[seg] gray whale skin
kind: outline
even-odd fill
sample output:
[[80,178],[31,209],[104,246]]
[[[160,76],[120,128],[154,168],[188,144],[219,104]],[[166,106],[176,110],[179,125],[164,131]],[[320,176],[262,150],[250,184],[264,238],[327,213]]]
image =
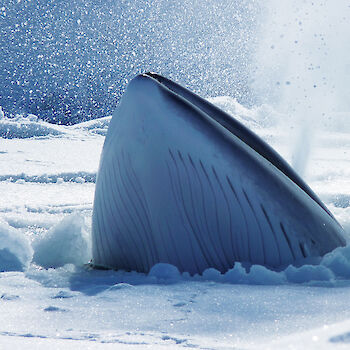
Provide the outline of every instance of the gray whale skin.
[[300,264],[315,257],[319,257],[345,244],[343,229],[320,200],[305,183],[277,153],[256,135],[232,117],[190,91],[162,76],[152,73],[137,75],[129,84],[112,118],[102,152],[96,185],[92,223],[93,256],[92,265],[101,267],[148,272],[155,263],[169,263],[190,274],[201,273],[209,267],[224,272],[233,267],[235,262],[264,265],[272,269],[280,269],[290,264]]

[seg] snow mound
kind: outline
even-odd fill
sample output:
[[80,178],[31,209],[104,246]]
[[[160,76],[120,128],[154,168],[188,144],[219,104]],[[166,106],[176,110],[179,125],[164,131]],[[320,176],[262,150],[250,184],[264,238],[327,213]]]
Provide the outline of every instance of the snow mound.
[[7,223],[0,222],[0,272],[9,271],[23,271],[27,269],[32,259],[33,251],[27,238],[23,235],[17,230],[11,227]]
[[271,126],[275,125],[280,118],[281,120],[281,115],[275,111],[272,107],[267,105],[263,105],[256,107],[250,109],[242,105],[234,98],[230,96],[218,96],[207,99],[207,100],[232,116],[248,127],[252,129]]
[[27,116],[18,115],[13,118],[8,118],[0,114],[0,137],[7,139],[14,139],[16,138],[21,139],[53,135],[55,136],[64,134],[62,127],[48,123],[43,121],[39,121],[37,117],[30,114]]
[[112,117],[110,116],[106,116],[108,117],[104,117],[84,122],[77,124],[72,127],[73,128],[77,130],[82,130],[87,131],[92,134],[96,134],[104,136],[106,136],[108,128],[110,122]]
[[59,223],[48,231],[42,236],[38,237],[33,243],[34,252],[33,261],[39,265],[48,268],[52,267],[54,268],[66,265],[67,264],[82,265],[88,262],[91,258],[91,243],[85,219],[81,215],[75,214],[66,217]]
[[111,117],[111,116],[100,118],[93,120],[84,122],[71,126],[52,124],[39,119],[37,116],[31,114],[25,115],[17,115],[14,117],[6,117],[0,108],[0,138],[11,139],[22,139],[38,137],[42,137],[68,135],[81,137],[84,135],[89,134],[106,136]]
[[156,278],[158,280],[172,281],[176,281],[180,279],[181,276],[179,271],[178,268],[170,264],[162,263],[158,263],[152,267],[149,273],[149,276],[152,277]]
[[279,272],[271,270],[263,266],[255,265],[249,267],[245,267],[240,263],[235,263],[234,267],[224,274],[214,269],[207,269],[202,276],[194,276],[194,279],[198,279],[218,282],[222,283],[243,284],[266,285],[295,284],[303,284],[325,286],[335,286],[338,284],[343,284],[345,280],[350,280],[350,246],[338,248],[324,256],[319,262],[319,264],[306,264],[298,267],[291,265],[284,270]]
[[229,270],[228,272],[221,276],[217,276],[217,280],[221,282],[235,284],[243,284],[266,285],[276,285],[286,283],[286,280],[283,273],[276,272],[268,269],[263,266],[258,265],[254,265],[248,270],[243,267],[241,263],[236,263],[233,269]]
[[265,285],[298,284],[302,284],[322,286],[333,286],[342,285],[350,280],[350,245],[338,248],[327,254],[317,262],[316,260],[311,264],[306,263],[298,267],[290,265],[283,271],[274,271],[260,265],[245,266],[244,264],[237,262],[232,269],[223,274],[214,268],[210,268],[204,271],[202,275],[191,276],[186,272],[181,275],[176,267],[168,264],[158,264],[152,267],[148,275],[148,283],[152,283],[154,279],[158,283],[173,281],[189,280],[204,281],[210,281],[219,283],[240,284]]
[[[113,271],[87,270],[81,268],[91,259],[91,241],[90,232],[83,216],[75,214],[67,217],[33,242],[34,253],[33,262],[49,270],[50,274],[54,274],[57,283],[56,274],[59,274],[61,279],[66,280],[72,274],[76,275],[78,270],[80,277],[79,284],[88,285],[94,280],[98,284],[102,283],[105,287],[119,283],[126,283],[131,285],[148,284],[159,284],[180,283],[186,281],[206,281],[220,283],[254,285],[278,285],[301,284],[313,286],[341,286],[350,282],[350,245],[338,248],[315,261],[305,261],[303,265],[297,266],[290,265],[281,271],[274,271],[260,265],[247,265],[239,262],[235,263],[233,268],[223,274],[213,268],[206,269],[202,275],[191,276],[188,272],[180,273],[177,267],[170,264],[160,263],[153,266],[148,274],[122,271]],[[2,270],[23,270],[31,260],[32,252],[28,242],[11,227],[2,225],[0,227],[0,234],[6,244],[5,249],[0,249],[0,266]],[[41,271],[33,273],[33,278],[38,279],[37,273],[45,280],[49,277]],[[8,254],[12,254],[12,264],[6,264]]]
[[24,183],[28,182],[33,183],[43,183],[41,184],[56,183],[73,182],[82,184],[83,183],[96,183],[96,173],[87,172],[83,171],[79,171],[77,172],[69,172],[54,174],[29,175],[24,173],[18,174],[12,174],[0,175],[0,181],[5,181],[15,183]]
[[[348,286],[350,281],[350,247],[340,248],[324,257],[319,265],[304,265],[300,267],[289,266],[282,272],[273,271],[259,265],[254,265],[249,268],[237,262],[231,270],[223,274],[212,268],[205,270],[202,275],[191,276],[186,272],[181,274],[176,267],[169,264],[160,263],[153,266],[148,274],[118,270],[96,270],[77,265],[69,264],[56,268],[42,269],[32,265],[26,272],[27,277],[36,281],[47,287],[64,288],[69,288],[73,291],[79,291],[89,295],[94,295],[105,292],[112,293],[130,289],[134,286],[143,285],[157,285],[182,284],[186,282],[197,282],[214,284],[255,285],[273,286],[280,285],[299,285],[321,287],[341,287]],[[58,247],[58,251],[62,252],[62,247]],[[49,261],[45,261],[47,266]],[[45,253],[49,255],[50,251]]]

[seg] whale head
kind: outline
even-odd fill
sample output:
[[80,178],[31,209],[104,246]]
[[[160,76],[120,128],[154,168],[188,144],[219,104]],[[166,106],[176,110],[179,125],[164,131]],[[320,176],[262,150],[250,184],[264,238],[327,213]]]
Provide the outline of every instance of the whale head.
[[192,274],[201,273],[210,266],[224,272],[233,267],[235,262],[263,265],[273,269],[319,257],[345,243],[343,230],[327,208],[317,196],[280,155],[255,134],[234,118],[192,92],[172,81],[155,73],[137,75],[129,84],[112,118],[102,152],[96,185],[92,225],[93,251],[93,264],[112,268],[148,272],[155,263],[170,263]]

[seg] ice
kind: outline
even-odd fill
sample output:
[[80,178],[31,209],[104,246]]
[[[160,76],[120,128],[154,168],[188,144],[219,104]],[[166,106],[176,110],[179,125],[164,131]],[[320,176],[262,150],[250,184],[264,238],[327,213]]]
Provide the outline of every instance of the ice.
[[176,267],[168,264],[157,264],[150,270],[149,277],[157,277],[157,283],[168,280],[175,281],[188,280],[199,281],[197,280],[234,284],[271,285],[284,285],[297,284],[327,286],[341,286],[350,278],[350,246],[339,248],[328,254],[318,261],[314,261],[314,265],[306,264],[298,267],[291,265],[279,272],[271,270],[263,266],[258,265],[244,266],[240,263],[236,263],[232,269],[223,274],[212,268],[205,270],[201,276],[190,277],[185,273],[180,277]]
[[33,250],[29,242],[28,238],[16,230],[5,223],[0,221],[0,271],[22,271],[26,269],[29,265],[32,259],[33,254]]
[[66,216],[60,223],[59,223],[44,234],[36,239],[33,243],[34,252],[33,261],[37,264],[46,268],[55,267],[59,267],[68,264],[82,265],[87,263],[91,258],[91,242],[87,225],[85,224],[84,217],[78,215]]
[[80,123],[75,125],[74,128],[77,129],[84,130],[88,131],[93,134],[98,134],[104,136],[106,136],[108,128],[111,118],[111,116],[107,117],[104,117],[85,122]]
[[98,118],[94,120],[81,123],[71,127],[63,126],[58,126],[39,119],[36,115],[30,114],[23,115],[19,114],[14,117],[5,117],[0,105],[0,138],[9,139],[15,138],[22,139],[40,137],[58,136],[67,134],[69,135],[81,137],[83,132],[105,136],[106,134],[111,117],[106,117]]
[[160,281],[164,280],[169,281],[175,281],[180,279],[180,273],[178,269],[174,266],[170,264],[160,263],[158,263],[151,268],[149,274],[147,274],[151,277],[154,277]]
[[314,266],[310,265],[305,265],[298,268],[293,267],[295,266],[290,266],[286,269],[285,274],[288,280],[292,283],[305,283],[319,281],[331,281],[334,279],[332,271],[331,271],[322,265],[318,265]]
[[322,265],[326,267],[335,274],[337,278],[350,279],[350,245],[341,249],[337,249],[334,251],[326,255],[322,260]]
[[0,114],[0,137],[9,139],[16,138],[23,138],[40,137],[52,135],[61,135],[65,132],[61,128],[57,128],[56,126],[42,121],[38,123],[37,119],[30,115],[27,117],[18,116],[15,118],[7,118]]
[[[1,139],[0,158],[0,217],[3,222],[1,227],[2,241],[11,251],[12,262],[16,262],[19,271],[1,273],[0,284],[1,296],[0,301],[1,313],[7,324],[0,325],[0,345],[15,348],[60,348],[70,346],[97,349],[102,346],[129,348],[148,346],[156,349],[190,346],[211,348],[280,349],[291,343],[297,349],[329,348],[345,344],[350,327],[350,254],[349,246],[335,250],[317,262],[300,267],[289,267],[281,271],[273,271],[261,266],[246,266],[236,262],[233,269],[223,274],[214,269],[208,269],[201,275],[179,274],[175,266],[156,264],[149,275],[128,271],[109,271],[91,270],[83,266],[90,260],[90,226],[94,186],[99,157],[104,139],[103,134],[89,132],[101,126],[99,120],[70,127],[59,126],[63,134],[34,138]],[[346,133],[331,128],[319,134],[320,148],[310,153],[310,166],[305,178],[326,203],[350,235],[350,223],[348,155],[350,140]],[[239,105],[233,98],[214,99],[220,107],[225,102],[227,110],[239,114],[239,118],[279,151],[290,161],[293,153],[285,127],[279,124],[281,114],[272,106],[247,108]],[[311,339],[315,336],[319,337],[317,343]],[[265,120],[271,114],[274,120]],[[108,125],[108,118],[101,124]]]

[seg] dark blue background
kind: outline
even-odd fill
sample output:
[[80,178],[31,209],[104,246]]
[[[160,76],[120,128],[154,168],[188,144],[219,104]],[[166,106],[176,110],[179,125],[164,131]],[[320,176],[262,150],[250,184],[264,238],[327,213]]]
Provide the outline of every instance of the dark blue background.
[[154,71],[171,78],[204,96],[231,95],[243,103],[250,103],[253,98],[249,90],[251,73],[250,56],[254,49],[256,25],[260,10],[254,1],[244,0],[205,0],[159,1],[143,0],[98,0],[91,1],[73,0],[69,1],[57,0],[16,1],[10,0],[0,6],[0,104],[8,117],[17,113],[32,113],[45,120],[56,123],[70,124],[111,114],[130,79],[139,72]]

